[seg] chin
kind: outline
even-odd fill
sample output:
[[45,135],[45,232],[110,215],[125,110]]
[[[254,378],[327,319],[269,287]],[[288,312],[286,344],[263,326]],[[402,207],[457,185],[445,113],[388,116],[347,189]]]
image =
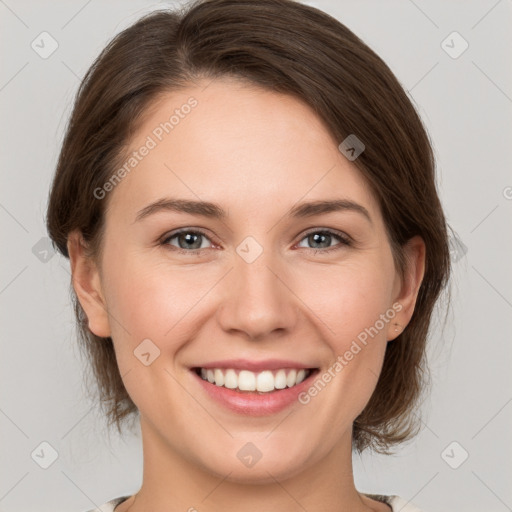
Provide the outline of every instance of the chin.
[[[295,451],[291,445],[290,447],[276,443],[269,443],[263,448],[259,448],[257,439],[253,444],[251,441],[236,443],[236,448],[217,451],[206,460],[202,457],[201,464],[207,471],[234,483],[261,485],[270,484],[290,478],[303,471],[308,461],[311,462],[311,457],[301,448],[300,452]],[[231,453],[231,457],[226,457],[226,453]],[[296,449],[298,443],[293,443]]]

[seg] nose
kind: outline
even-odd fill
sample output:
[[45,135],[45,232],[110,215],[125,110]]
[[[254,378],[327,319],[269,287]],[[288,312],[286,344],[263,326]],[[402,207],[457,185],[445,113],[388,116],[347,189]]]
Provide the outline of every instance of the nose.
[[242,258],[237,257],[233,268],[224,281],[224,290],[222,302],[217,309],[217,319],[220,325],[226,332],[235,333],[242,333],[247,339],[257,341],[280,335],[293,329],[297,321],[298,307],[299,300],[293,292],[293,285],[290,273],[271,258],[270,251],[264,251],[255,261],[248,263]]

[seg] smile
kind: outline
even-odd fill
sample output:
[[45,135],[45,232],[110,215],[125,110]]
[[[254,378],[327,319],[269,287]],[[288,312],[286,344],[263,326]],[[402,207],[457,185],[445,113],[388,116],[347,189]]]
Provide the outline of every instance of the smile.
[[303,408],[297,397],[310,386],[320,370],[318,367],[310,367],[296,361],[277,359],[261,361],[242,359],[227,360],[204,363],[190,368],[190,372],[200,391],[206,399],[218,405],[225,411],[245,416],[264,416],[278,413],[295,404]]
[[248,392],[269,393],[293,387],[299,384],[309,377],[314,369],[287,369],[283,368],[274,370],[265,370],[260,372],[256,372],[231,368],[226,369],[222,368],[198,368],[194,370],[202,379],[218,387],[222,387],[240,392]]

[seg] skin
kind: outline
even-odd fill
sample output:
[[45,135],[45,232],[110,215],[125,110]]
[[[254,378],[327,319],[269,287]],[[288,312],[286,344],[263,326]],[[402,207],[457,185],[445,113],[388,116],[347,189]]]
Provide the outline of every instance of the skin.
[[[184,511],[193,507],[202,512],[274,510],[289,511],[389,511],[391,507],[363,496],[354,486],[351,449],[351,431],[354,420],[369,401],[381,370],[387,341],[396,338],[395,322],[405,327],[411,318],[424,271],[424,242],[416,237],[406,246],[409,262],[404,280],[397,274],[379,207],[357,168],[340,153],[337,142],[311,108],[296,99],[228,78],[208,83],[204,81],[158,99],[131,143],[132,151],[140,147],[155,128],[193,95],[199,103],[109,194],[102,257],[97,264],[85,257],[78,232],[71,233],[68,243],[75,291],[86,313],[90,330],[100,337],[112,336],[119,368],[127,390],[140,412],[144,459],[143,482],[139,492],[117,507],[115,512]],[[369,327],[396,302],[402,309],[307,406],[297,403],[276,414],[264,417],[247,417],[227,410],[208,398],[188,369],[202,362],[234,358],[257,360],[273,358],[292,359],[326,371],[364,329]],[[153,201],[167,196],[216,202],[229,212],[225,221],[163,210],[135,223],[136,213]],[[309,218],[286,218],[286,213],[297,201],[346,198],[366,207],[372,222],[353,210],[328,213]],[[161,245],[158,241],[178,228],[201,228],[208,233],[201,240],[201,254],[178,254],[179,236]],[[350,247],[333,237],[319,244],[307,237],[312,228],[338,230],[355,239]],[[254,237],[264,250],[254,262],[248,264],[235,250],[248,235]],[[132,353],[147,337],[159,348],[161,355],[146,367]],[[239,449],[249,441],[256,445],[263,456],[251,469],[244,466],[236,456]],[[338,249],[325,253],[320,252],[334,246]]]

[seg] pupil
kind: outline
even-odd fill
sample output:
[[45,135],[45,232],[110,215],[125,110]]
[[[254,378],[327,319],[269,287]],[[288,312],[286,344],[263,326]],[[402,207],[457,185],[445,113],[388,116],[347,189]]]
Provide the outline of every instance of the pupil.
[[[184,235],[183,236],[188,244],[192,243],[193,245],[194,241],[194,237],[197,245],[197,240],[199,239],[199,235],[195,234],[188,233]],[[200,244],[201,246],[200,242],[199,245],[196,247],[191,247],[191,245],[187,245],[186,248],[191,248],[195,249],[196,248],[200,248]]]
[[330,237],[330,235],[318,233],[316,233],[310,236],[313,238],[314,243],[321,243],[323,242],[319,242],[318,239],[320,237],[324,239]]

